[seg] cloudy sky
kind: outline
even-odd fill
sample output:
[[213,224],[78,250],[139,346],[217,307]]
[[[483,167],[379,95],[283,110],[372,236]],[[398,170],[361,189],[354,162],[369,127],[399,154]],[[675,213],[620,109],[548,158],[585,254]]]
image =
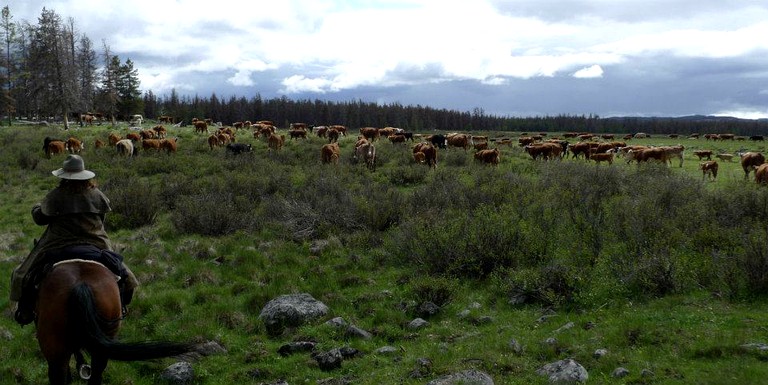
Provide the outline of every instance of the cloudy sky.
[[11,0],[9,5],[14,21],[26,20],[35,23],[44,7],[75,21],[76,28],[100,48],[102,40],[122,59],[131,59],[140,73],[141,88],[165,96],[173,89],[184,95],[253,96],[344,101],[359,100],[471,111],[479,107],[487,113],[508,116],[526,116],[568,114],[596,114],[602,116],[679,116],[695,114],[728,115],[749,118],[768,118],[768,0],[267,0]]

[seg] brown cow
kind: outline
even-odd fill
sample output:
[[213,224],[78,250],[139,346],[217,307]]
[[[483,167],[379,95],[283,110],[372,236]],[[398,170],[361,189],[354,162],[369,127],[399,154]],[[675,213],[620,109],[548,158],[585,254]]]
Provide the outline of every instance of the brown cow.
[[484,141],[480,142],[476,142],[474,145],[474,150],[479,151],[488,149],[488,143],[487,141]]
[[370,141],[372,141],[378,139],[379,135],[379,129],[378,129],[374,127],[363,127],[359,129],[360,133],[364,137]]
[[572,154],[572,158],[577,158],[581,155],[583,155],[585,159],[588,159],[589,154],[591,151],[591,145],[587,142],[578,142],[573,144],[568,147],[569,150]]
[[158,117],[158,121],[162,123],[173,124],[173,119],[171,116],[163,115]]
[[140,137],[144,140],[148,139],[152,139],[156,138],[156,132],[151,130],[143,130],[139,132]]
[[110,145],[110,146],[114,146],[118,141],[122,139],[123,138],[119,135],[115,133],[110,133],[109,138],[108,136],[108,141]]
[[695,150],[697,151],[693,151],[693,154],[698,157],[700,161],[704,158],[707,158],[707,160],[711,160],[713,153],[711,150]]
[[764,163],[762,164],[756,168],[755,173],[755,182],[759,184],[768,184],[768,163]]
[[195,128],[195,132],[208,133],[208,124],[204,121],[198,120],[194,120],[193,124]]
[[608,163],[609,165],[613,162],[615,154],[612,150],[611,152],[601,153],[590,154],[589,159],[589,160],[593,160],[598,164],[604,161]]
[[163,139],[167,137],[167,131],[164,126],[160,125],[157,125],[152,128],[152,131],[154,131],[157,138]]
[[207,140],[209,145],[210,150],[212,150],[220,145],[218,136],[214,134],[213,134],[209,136]]
[[528,145],[524,147],[525,151],[535,160],[540,156],[545,160],[551,160],[556,158],[560,158],[562,150],[562,146],[560,144],[548,142],[540,143]]
[[715,161],[706,161],[699,163],[699,167],[702,171],[702,180],[709,176],[711,180],[715,180],[717,176],[718,168],[718,163]]
[[657,147],[655,148],[649,148],[641,150],[630,150],[627,154],[635,152],[634,159],[639,163],[643,162],[647,162],[651,160],[657,160],[667,165],[668,159],[667,152],[662,148]]
[[334,129],[340,133],[340,135],[345,136],[347,135],[347,130],[346,126],[342,125],[332,125],[328,128],[330,129]]
[[141,137],[138,133],[134,132],[131,132],[126,135],[126,139],[128,139],[134,141],[134,142],[141,141]]
[[325,164],[330,163],[337,164],[340,156],[340,150],[338,142],[334,142],[332,143],[326,144],[321,147],[321,162]]
[[404,144],[406,143],[406,139],[405,135],[401,134],[391,134],[393,135],[389,135],[388,138],[392,144],[398,143],[402,143]]
[[330,128],[327,132],[328,140],[329,138],[329,143],[336,142],[338,141],[340,134],[336,129],[332,128]]
[[152,149],[159,151],[161,148],[161,140],[157,139],[147,139],[142,141],[142,149],[146,151]]
[[741,155],[741,164],[743,169],[745,173],[745,181],[748,177],[749,173],[754,170],[765,162],[765,158],[763,154],[758,152],[747,152]]
[[167,153],[175,153],[177,150],[177,142],[178,138],[173,138],[169,139],[162,139],[160,142],[160,148],[166,150]]
[[285,140],[285,135],[279,135],[279,136],[273,133],[269,135],[268,142],[268,146],[270,150],[279,150],[283,147]]
[[425,163],[432,168],[436,167],[437,157],[437,149],[432,143],[424,141],[416,144],[413,148],[414,160],[419,163]]
[[95,139],[94,146],[94,148],[99,149],[105,147],[105,143],[101,140],[99,139]]
[[83,149],[83,145],[81,141],[73,137],[69,137],[66,142],[66,148],[69,153],[74,153],[72,154],[80,153]]
[[47,159],[51,159],[51,155],[62,154],[66,152],[67,147],[65,142],[61,140],[51,138],[47,136],[44,140],[44,144],[43,148]]
[[497,148],[492,149],[479,150],[474,154],[474,158],[479,161],[496,166],[499,164],[499,151]]
[[674,146],[666,146],[660,147],[666,152],[667,160],[671,165],[671,159],[676,157],[680,159],[679,167],[683,167],[683,160],[685,147],[679,144]]
[[307,138],[307,131],[304,129],[299,128],[289,129],[289,136],[291,140],[296,139],[302,138],[305,139]]
[[466,152],[471,146],[471,136],[467,134],[456,134],[447,136],[447,145],[450,146],[463,148]]

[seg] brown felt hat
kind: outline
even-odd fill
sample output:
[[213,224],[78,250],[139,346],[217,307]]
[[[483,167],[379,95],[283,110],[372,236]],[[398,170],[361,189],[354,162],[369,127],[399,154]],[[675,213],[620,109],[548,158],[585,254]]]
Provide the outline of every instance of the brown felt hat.
[[67,156],[66,160],[63,163],[63,167],[59,169],[52,171],[53,175],[63,179],[78,180],[86,180],[94,178],[96,173],[85,169],[82,157],[73,154]]

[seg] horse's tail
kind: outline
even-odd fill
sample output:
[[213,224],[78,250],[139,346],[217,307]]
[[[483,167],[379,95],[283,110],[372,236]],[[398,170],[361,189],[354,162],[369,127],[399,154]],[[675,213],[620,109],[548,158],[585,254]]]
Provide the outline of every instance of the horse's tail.
[[188,343],[178,343],[163,341],[153,341],[133,343],[118,342],[105,334],[101,327],[107,322],[119,322],[118,320],[112,321],[105,321],[99,315],[96,308],[93,293],[88,285],[82,283],[73,288],[69,300],[69,320],[75,325],[80,325],[78,338],[83,342],[83,347],[92,354],[100,354],[112,359],[122,361],[131,361],[148,360],[179,355],[195,351],[195,345]]

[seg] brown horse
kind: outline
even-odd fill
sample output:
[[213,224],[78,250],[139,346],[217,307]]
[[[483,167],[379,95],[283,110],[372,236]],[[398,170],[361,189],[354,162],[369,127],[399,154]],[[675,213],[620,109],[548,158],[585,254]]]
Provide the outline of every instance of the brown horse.
[[[48,377],[51,385],[67,384],[71,381],[70,360],[74,354],[81,377],[88,379],[88,385],[100,385],[109,359],[124,361],[146,360],[179,355],[195,351],[195,345],[158,341],[131,343],[116,342],[115,337],[121,325],[122,310],[116,276],[103,265],[97,262],[82,260],[58,262],[41,283],[37,303],[37,338],[43,355],[48,363]],[[92,361],[92,368],[85,364],[82,352],[88,352]]]

